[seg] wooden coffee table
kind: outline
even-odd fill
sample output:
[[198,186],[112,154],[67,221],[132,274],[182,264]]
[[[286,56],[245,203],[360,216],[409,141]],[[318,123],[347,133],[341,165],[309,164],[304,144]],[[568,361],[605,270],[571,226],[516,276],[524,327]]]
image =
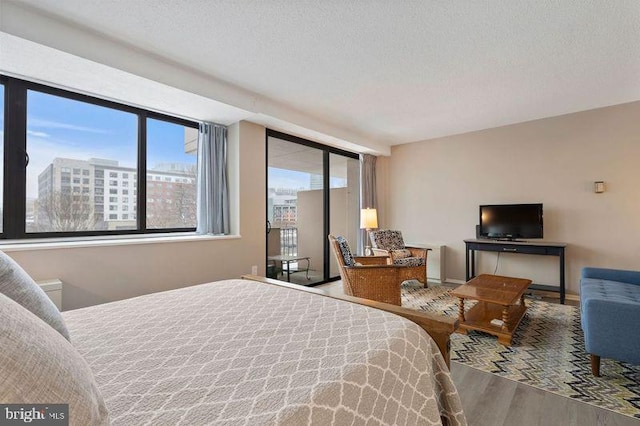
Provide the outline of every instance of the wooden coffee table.
[[[474,278],[450,293],[459,298],[459,327],[457,331],[465,335],[468,330],[478,330],[497,336],[500,343],[506,346],[510,345],[514,333],[526,311],[524,293],[533,281],[526,279],[483,274]],[[478,300],[477,304],[465,313],[465,299]],[[491,324],[494,319],[501,320],[503,324]]]

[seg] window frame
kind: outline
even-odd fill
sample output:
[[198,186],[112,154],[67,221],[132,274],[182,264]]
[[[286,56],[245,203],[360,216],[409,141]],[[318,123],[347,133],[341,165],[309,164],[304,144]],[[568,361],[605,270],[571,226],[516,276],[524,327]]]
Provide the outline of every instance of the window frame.
[[[0,85],[4,86],[4,138],[2,142],[4,146],[4,190],[2,202],[3,225],[0,240],[16,240],[71,237],[80,237],[194,232],[196,227],[180,228],[157,228],[147,229],[146,216],[147,156],[147,119],[153,119],[197,129],[201,123],[113,101],[0,74]],[[27,94],[29,90],[80,102],[130,113],[137,116],[137,179],[128,187],[136,189],[134,197],[136,208],[132,210],[136,217],[136,229],[115,229],[111,230],[26,232],[26,190],[28,155],[27,148]],[[106,184],[99,188],[109,188]],[[106,176],[102,179],[108,183]]]

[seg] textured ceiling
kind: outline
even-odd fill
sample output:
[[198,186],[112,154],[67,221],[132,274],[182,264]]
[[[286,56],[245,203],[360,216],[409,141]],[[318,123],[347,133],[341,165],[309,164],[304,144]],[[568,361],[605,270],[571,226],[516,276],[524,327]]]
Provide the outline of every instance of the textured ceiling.
[[222,80],[378,142],[398,144],[493,127],[636,100],[640,99],[640,1],[567,1],[414,1],[270,0],[266,1],[152,0],[20,0],[21,3]]

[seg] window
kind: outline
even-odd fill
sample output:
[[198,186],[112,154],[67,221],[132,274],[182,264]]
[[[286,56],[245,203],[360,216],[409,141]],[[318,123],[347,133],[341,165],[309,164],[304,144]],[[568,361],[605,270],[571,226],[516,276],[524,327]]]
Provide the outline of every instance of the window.
[[117,194],[118,192],[118,190],[116,189],[109,189],[109,194]]
[[128,211],[128,207],[127,205],[123,205],[122,207],[122,211]]
[[110,202],[114,203],[118,201],[118,198],[116,197],[109,197],[109,202]]
[[128,214],[123,214],[122,217],[123,220],[128,220]]
[[118,218],[117,214],[109,214],[109,219],[112,220],[117,220],[117,216]]
[[128,203],[129,201],[128,202],[128,197],[123,197],[122,202],[124,203]]
[[[147,175],[160,178],[153,170],[157,168],[161,175],[174,181],[185,177],[197,160],[186,133],[197,132],[197,123],[175,118],[133,107],[2,75],[0,79],[0,131],[5,143],[0,143],[0,156],[4,157],[4,149],[28,153],[30,159],[25,175],[22,162],[0,162],[0,199],[12,200],[0,205],[0,238],[11,239],[85,235],[119,234],[195,230],[195,222],[188,208],[191,190],[195,195],[195,185],[170,193],[172,209],[151,213],[163,220],[149,222],[146,201]],[[136,219],[116,228],[105,222],[116,219],[123,206],[116,201],[104,211],[105,186],[117,201],[119,187],[127,187],[122,194],[128,196],[133,188],[134,199],[126,199],[129,219]],[[11,193],[2,194],[6,179],[12,179]],[[146,153],[146,157],[138,158],[138,152]],[[11,104],[12,111],[4,111]],[[138,187],[137,176],[142,177]]]
[[[26,223],[25,230],[26,234],[33,233],[95,231],[103,229],[101,222],[97,221],[93,202],[90,197],[75,199],[61,191],[61,187],[55,184],[43,186],[38,183],[39,177],[48,174],[55,176],[57,170],[72,169],[72,183],[79,185],[82,181],[81,176],[90,176],[90,162],[92,158],[98,158],[106,145],[114,146],[121,155],[120,162],[136,163],[137,135],[137,115],[33,89],[26,90],[27,106],[26,110],[27,136],[26,145],[30,158],[26,179],[27,198],[37,199],[37,208],[34,215],[34,220]],[[90,187],[82,188],[74,186],[71,194],[92,192]],[[95,187],[102,187],[102,182],[96,178]],[[89,178],[83,178],[85,184],[89,186]]]
[[[195,147],[186,143],[190,139],[187,135],[196,130],[179,124],[153,119],[147,119],[147,169],[152,172],[162,172],[164,176],[164,182],[181,179],[195,179],[197,163],[197,155]],[[157,202],[147,206],[147,227],[152,228],[180,228],[187,227],[196,228],[196,189],[195,184],[183,183],[170,184],[158,183],[158,187],[167,185],[166,191],[161,194],[154,195]],[[147,192],[152,192],[153,184],[147,183]],[[157,181],[161,181],[161,176],[155,176]]]
[[127,189],[123,189],[122,192],[123,195],[128,195],[129,191]]
[[109,208],[110,211],[116,211],[118,210],[117,205],[110,205]]

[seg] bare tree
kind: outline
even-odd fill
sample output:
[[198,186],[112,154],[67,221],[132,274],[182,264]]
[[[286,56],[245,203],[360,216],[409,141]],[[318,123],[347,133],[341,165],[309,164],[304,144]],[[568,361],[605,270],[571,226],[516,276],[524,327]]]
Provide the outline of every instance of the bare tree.
[[196,227],[196,188],[194,184],[186,183],[179,183],[174,186],[172,193],[172,207],[175,220],[179,227]]
[[74,194],[56,191],[37,201],[35,226],[37,231],[46,232],[65,232],[96,230],[96,219],[94,215],[94,210],[91,197],[87,195]]
[[152,228],[176,228],[195,227],[196,223],[196,189],[193,183],[181,183],[172,183],[161,196],[155,196],[153,204],[148,203],[147,208],[148,216],[147,221],[147,225]]

